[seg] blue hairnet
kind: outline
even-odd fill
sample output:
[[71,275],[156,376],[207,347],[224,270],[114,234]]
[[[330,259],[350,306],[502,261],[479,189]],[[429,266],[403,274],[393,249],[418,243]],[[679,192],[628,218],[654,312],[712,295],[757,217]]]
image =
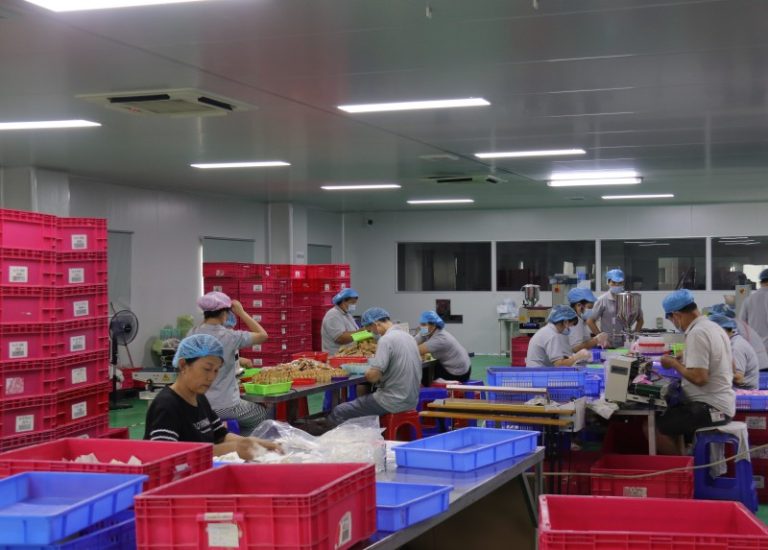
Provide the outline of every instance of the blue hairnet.
[[724,303],[713,305],[710,309],[710,315],[722,315],[735,320],[735,309],[728,305]]
[[422,312],[419,321],[420,324],[431,324],[435,325],[439,328],[442,329],[445,325],[444,321],[440,317],[435,311],[430,310]]
[[339,305],[345,300],[350,299],[359,298],[358,292],[351,288],[347,288],[342,290],[333,297],[332,301],[334,305]]
[[714,322],[720,326],[724,329],[728,329],[735,330],[736,326],[735,320],[728,317],[724,315],[717,314],[713,315],[709,315],[709,319]]
[[612,269],[606,273],[606,279],[615,282],[619,283],[624,281],[625,277],[623,271],[620,269]]
[[763,269],[759,275],[759,278],[760,282],[768,281],[768,269],[764,269],[764,271]]
[[679,311],[685,307],[695,302],[693,294],[688,289],[680,289],[671,293],[665,297],[662,303],[663,308],[666,315]]
[[551,310],[549,317],[549,322],[554,324],[563,321],[567,321],[575,319],[577,316],[576,312],[569,306],[565,305],[555,305]]
[[574,288],[568,292],[567,298],[569,303],[573,304],[578,303],[582,301],[586,301],[592,303],[596,303],[597,299],[589,288]]
[[223,359],[224,355],[224,350],[221,343],[213,336],[206,334],[195,334],[182,339],[172,361],[173,366],[178,368],[179,359],[194,359],[207,356],[215,356]]
[[385,310],[378,307],[370,308],[363,313],[361,320],[362,326],[368,326],[381,319],[390,318],[390,314]]

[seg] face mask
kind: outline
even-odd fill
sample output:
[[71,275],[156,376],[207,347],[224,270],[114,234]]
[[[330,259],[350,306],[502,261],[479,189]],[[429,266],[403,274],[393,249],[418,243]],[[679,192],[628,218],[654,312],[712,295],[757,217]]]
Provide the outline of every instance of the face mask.
[[569,328],[567,328],[563,330],[562,335],[566,336],[570,335],[571,331],[571,329]]
[[592,310],[590,309],[584,309],[581,314],[581,316],[582,320],[587,321],[592,318]]
[[347,312],[350,313],[351,313],[355,312],[357,307],[356,304],[349,304],[347,308]]
[[419,332],[420,335],[422,336],[426,336],[429,334],[429,330],[428,327],[420,327]]
[[234,313],[230,311],[227,316],[227,318],[224,323],[225,328],[226,327],[231,328],[235,327],[237,323],[237,319]]
[[624,287],[622,286],[613,286],[609,289],[612,294],[618,294],[624,291]]

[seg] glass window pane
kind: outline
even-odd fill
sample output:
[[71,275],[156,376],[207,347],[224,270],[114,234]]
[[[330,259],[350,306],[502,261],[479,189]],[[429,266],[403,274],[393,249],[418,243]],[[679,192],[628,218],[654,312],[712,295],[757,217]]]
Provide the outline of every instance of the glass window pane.
[[491,291],[491,249],[489,241],[482,243],[398,243],[398,291]]
[[741,237],[712,237],[712,286],[713,290],[732,290],[737,285],[753,283],[753,287],[759,286],[759,273],[764,269],[768,268],[768,236],[745,236]]
[[601,285],[605,289],[605,273],[610,269],[621,268],[625,275],[625,289],[630,290],[673,290],[679,287],[694,290],[704,290],[706,286],[705,238],[690,238],[685,239],[625,240],[603,240],[601,244],[601,262],[602,266]]
[[555,274],[583,272],[586,279],[594,279],[595,269],[595,241],[542,241],[538,242],[497,242],[497,290],[502,291],[516,291],[526,284],[539,284],[542,290],[550,290],[549,278]]

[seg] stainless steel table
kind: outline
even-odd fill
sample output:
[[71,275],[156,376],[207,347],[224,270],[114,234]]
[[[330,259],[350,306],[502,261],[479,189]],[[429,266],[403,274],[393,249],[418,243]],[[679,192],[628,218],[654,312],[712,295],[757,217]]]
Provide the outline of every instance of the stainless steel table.
[[[498,548],[533,549],[535,544],[535,530],[537,526],[538,496],[543,492],[542,467],[545,452],[543,447],[538,447],[534,453],[521,458],[508,460],[473,472],[459,473],[407,468],[400,468],[378,474],[376,480],[409,483],[440,484],[453,485],[454,489],[449,496],[450,505],[446,512],[395,533],[378,533],[369,541],[356,545],[354,549],[396,549],[408,544],[408,548],[427,549],[476,548],[491,549]],[[525,478],[525,471],[535,469],[533,488]]]

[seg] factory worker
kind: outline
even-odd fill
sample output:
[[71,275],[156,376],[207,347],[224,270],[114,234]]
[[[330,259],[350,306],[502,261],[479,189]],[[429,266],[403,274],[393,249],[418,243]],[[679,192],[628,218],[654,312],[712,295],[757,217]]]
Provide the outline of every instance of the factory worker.
[[727,424],[735,414],[735,393],[732,387],[733,379],[733,364],[730,342],[724,330],[701,314],[690,290],[682,289],[673,292],[665,297],[662,304],[666,319],[672,322],[677,330],[684,331],[686,350],[682,360],[669,355],[662,356],[661,366],[667,369],[675,369],[682,377],[683,403],[665,410],[657,419],[657,443],[660,454],[684,454],[683,441],[690,443],[696,430],[706,427]]
[[580,361],[585,361],[591,359],[591,351],[583,349],[573,354],[568,339],[571,326],[575,325],[578,317],[576,313],[571,307],[564,305],[556,305],[551,310],[547,324],[536,332],[529,342],[526,364],[527,367],[573,366]]
[[225,349],[215,337],[205,334],[195,334],[182,340],[173,359],[173,365],[177,370],[177,377],[174,383],[162,389],[149,405],[146,416],[145,440],[179,442],[203,442],[213,444],[213,454],[218,457],[235,451],[243,460],[251,460],[262,451],[258,447],[281,451],[277,444],[268,441],[229,433],[226,426],[212,408],[205,394],[214,382],[224,361]]
[[723,303],[714,305],[710,309],[710,315],[715,314],[721,314],[735,321],[738,334],[750,344],[756,353],[760,370],[768,370],[768,353],[762,339],[759,334],[744,321],[736,318],[735,309]]
[[[236,377],[240,361],[239,350],[263,343],[267,340],[268,335],[261,325],[245,312],[240,302],[220,292],[211,292],[197,299],[197,304],[204,313],[204,323],[191,329],[189,335],[198,334],[207,334],[216,338],[224,348],[224,361],[218,375],[206,393],[207,398],[216,413],[220,418],[237,420],[242,434],[250,434],[257,425],[267,418],[267,412],[264,406],[240,399],[239,385]],[[248,329],[247,331],[234,330],[238,317]]]
[[327,352],[331,355],[335,355],[341,346],[353,342],[352,334],[360,330],[352,315],[356,309],[359,296],[355,289],[347,288],[335,295],[333,299],[334,307],[328,310],[323,318],[321,331],[322,341],[322,351]]
[[743,305],[739,316],[741,320],[747,323],[759,334],[763,341],[765,347],[768,349],[768,269],[765,269],[759,274],[760,286],[758,290],[748,296]]
[[[593,307],[591,317],[587,322],[592,334],[603,332],[608,333],[608,346],[620,349],[624,344],[624,338],[621,321],[617,317],[617,302],[616,295],[624,292],[624,272],[620,269],[611,269],[606,275],[609,290],[598,299]],[[633,331],[638,332],[643,328],[643,319],[641,310]]]
[[734,378],[734,387],[741,389],[759,389],[759,372],[758,359],[754,349],[737,331],[737,326],[735,320],[723,315],[714,314],[709,316],[709,320],[715,323],[724,329],[730,340],[733,360]]
[[591,331],[587,325],[587,321],[591,318],[593,306],[597,299],[589,288],[574,288],[568,292],[567,298],[571,307],[577,314],[577,324],[570,328],[569,341],[572,351],[577,352],[583,349],[589,349],[600,346],[607,347],[607,334],[602,333],[592,337]]
[[445,323],[435,311],[423,311],[419,320],[420,325],[419,334],[415,337],[421,356],[430,353],[439,363],[435,370],[435,378],[458,381],[464,383],[470,379],[471,362],[468,352],[457,340],[454,336],[444,329]]

